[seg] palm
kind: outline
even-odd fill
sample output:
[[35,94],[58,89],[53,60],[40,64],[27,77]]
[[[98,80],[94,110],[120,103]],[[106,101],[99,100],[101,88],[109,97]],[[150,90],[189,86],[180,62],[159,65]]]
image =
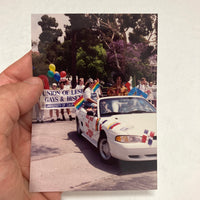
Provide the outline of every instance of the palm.
[[[60,193],[30,193],[29,190],[28,185],[30,174],[30,151],[31,147],[30,143],[31,139],[31,126],[32,122],[31,117],[31,111],[26,112],[20,109],[21,106],[19,102],[15,101],[15,98],[5,99],[5,94],[10,92],[15,95],[17,95],[16,91],[12,91],[12,87],[8,83],[16,83],[31,77],[31,55],[27,54],[25,57],[6,70],[4,73],[0,74],[0,85],[4,85],[1,89],[3,96],[1,95],[0,97],[2,105],[11,105],[5,111],[3,106],[1,106],[0,111],[1,112],[7,113],[0,117],[0,121],[2,121],[6,115],[6,123],[2,124],[1,123],[0,140],[0,194],[5,194],[4,195],[3,198],[13,196],[17,199],[24,200],[31,199],[42,200],[46,199],[51,200],[55,200],[60,199]],[[23,76],[18,77],[19,70],[19,66],[22,66],[27,69]],[[28,104],[32,103],[31,101],[27,103]],[[24,101],[23,104],[26,104]],[[9,132],[9,135],[6,133]],[[0,200],[1,200],[1,195],[0,196]]]

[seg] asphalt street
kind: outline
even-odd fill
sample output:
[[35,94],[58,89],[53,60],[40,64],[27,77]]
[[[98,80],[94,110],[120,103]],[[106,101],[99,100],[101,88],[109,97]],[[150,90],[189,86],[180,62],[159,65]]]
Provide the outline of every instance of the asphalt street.
[[153,190],[157,188],[157,161],[139,162],[130,162],[118,161],[111,165],[103,163],[98,154],[98,150],[89,143],[86,139],[78,137],[76,133],[76,125],[75,120],[69,121],[66,113],[66,121],[49,122],[48,112],[46,112],[45,123],[33,123],[32,132],[31,164],[31,169],[30,190],[34,192],[37,191],[71,191],[118,190]]

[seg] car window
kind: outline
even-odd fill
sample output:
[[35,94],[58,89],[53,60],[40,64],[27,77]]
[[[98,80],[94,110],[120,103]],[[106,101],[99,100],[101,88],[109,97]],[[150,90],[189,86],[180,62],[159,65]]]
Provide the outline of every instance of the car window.
[[156,110],[149,102],[144,99],[140,98],[127,97],[123,98],[115,98],[105,99],[101,100],[99,106],[100,112],[100,116],[116,114],[120,114],[137,113],[143,113],[156,112]]

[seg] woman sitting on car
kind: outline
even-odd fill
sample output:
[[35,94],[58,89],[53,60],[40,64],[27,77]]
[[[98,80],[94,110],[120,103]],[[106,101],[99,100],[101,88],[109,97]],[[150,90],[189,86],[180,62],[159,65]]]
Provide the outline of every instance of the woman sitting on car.
[[97,99],[99,98],[97,93],[93,91],[93,89],[94,83],[92,78],[89,78],[83,91],[83,95],[85,103],[84,102],[84,107],[87,108],[96,108],[97,106]]

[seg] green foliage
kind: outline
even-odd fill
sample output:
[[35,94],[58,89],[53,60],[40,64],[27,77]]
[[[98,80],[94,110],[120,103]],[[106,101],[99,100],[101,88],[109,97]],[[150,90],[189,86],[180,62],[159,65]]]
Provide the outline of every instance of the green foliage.
[[106,50],[104,49],[102,44],[99,44],[95,46],[89,46],[88,49],[90,53],[90,55],[88,52],[84,51],[82,47],[81,47],[77,50],[77,54],[76,58],[77,62],[77,75],[85,78],[86,79],[91,78],[89,77],[95,78],[106,79],[107,75],[104,68],[106,61]]

